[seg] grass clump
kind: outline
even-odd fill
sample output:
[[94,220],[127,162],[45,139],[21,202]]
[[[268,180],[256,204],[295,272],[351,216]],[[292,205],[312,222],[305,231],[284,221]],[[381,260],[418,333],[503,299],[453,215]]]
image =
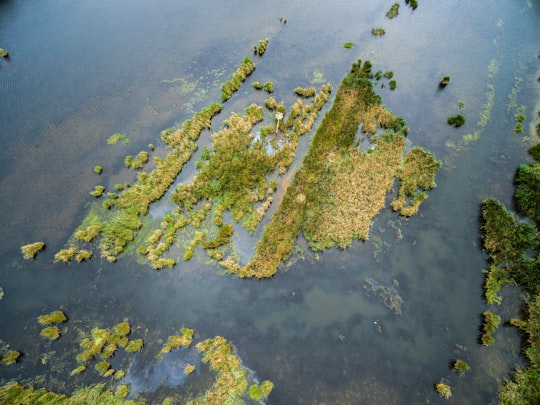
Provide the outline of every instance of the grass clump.
[[233,74],[231,79],[224,84],[223,83],[222,89],[221,100],[224,102],[228,100],[232,95],[235,92],[239,89],[242,83],[254,70],[256,66],[250,58],[246,57],[243,62],[236,70]]
[[345,42],[344,44],[344,48],[349,49],[351,49],[354,45],[354,43],[350,42]]
[[28,259],[34,259],[37,254],[42,250],[43,250],[45,246],[45,242],[36,242],[34,243],[28,244],[21,246],[21,252],[23,256],[23,258]]
[[385,30],[382,28],[373,28],[371,31],[372,35],[375,36],[381,36],[385,35]]
[[453,363],[452,370],[457,372],[461,375],[465,374],[466,372],[470,370],[470,368],[469,364],[462,360],[460,359],[458,359]]
[[11,365],[16,363],[20,357],[21,353],[15,350],[8,350],[5,354],[1,356],[0,363],[6,365]]
[[96,185],[98,186],[95,186],[94,190],[89,193],[91,195],[97,198],[101,197],[104,193],[105,191],[105,187],[101,185]]
[[416,0],[405,0],[405,3],[408,5],[414,10],[418,7],[418,1]]
[[505,285],[510,284],[516,284],[506,269],[498,267],[492,264],[489,269],[486,273],[484,284],[484,293],[486,300],[487,304],[491,305],[494,304],[499,304],[502,302],[502,298],[499,294],[500,288]]
[[52,326],[44,328],[43,328],[40,333],[41,336],[46,338],[50,340],[56,340],[61,336],[60,329],[56,326]]
[[143,339],[136,339],[129,341],[129,342],[125,349],[126,351],[132,353],[141,351],[143,347],[144,343]]
[[94,166],[94,172],[97,174],[101,174],[103,170],[103,167],[98,165]]
[[9,55],[8,51],[2,48],[0,48],[0,56],[6,58],[10,57],[9,56]]
[[196,367],[195,365],[190,364],[186,364],[186,366],[184,368],[184,373],[185,375],[189,375],[193,373],[195,371]]
[[314,87],[306,88],[300,87],[296,87],[294,90],[294,92],[298,95],[302,97],[307,98],[315,96],[316,92],[316,90]]
[[169,336],[167,343],[164,344],[161,350],[162,354],[168,353],[173,350],[184,347],[189,347],[192,342],[193,336],[195,332],[193,329],[185,328],[185,327],[181,329],[181,334],[177,335]]
[[260,55],[258,56],[263,56],[265,52],[269,41],[267,37],[266,39],[262,40],[259,40],[258,45],[255,45],[254,48],[254,53]]
[[67,317],[64,312],[57,310],[59,311],[54,311],[48,314],[42,315],[38,317],[38,320],[39,324],[44,325],[48,325],[60,323],[67,321]]
[[450,386],[447,384],[441,381],[440,383],[435,384],[435,388],[436,390],[442,398],[447,399],[451,398],[452,394],[452,390]]
[[395,90],[396,86],[397,88],[397,84],[396,80],[390,80],[389,82],[389,86],[391,90]]
[[390,19],[392,19],[398,16],[399,12],[399,7],[400,7],[399,3],[394,3],[390,8],[386,14],[386,17]]
[[483,334],[481,337],[481,343],[485,346],[489,346],[494,343],[494,339],[492,335],[493,333],[499,325],[501,320],[500,316],[497,315],[490,311],[484,311],[482,315],[484,319],[483,326]]
[[107,142],[109,146],[110,145],[114,145],[118,143],[119,141],[123,141],[124,145],[125,145],[129,143],[129,141],[125,134],[115,133],[109,137]]
[[465,119],[462,115],[458,114],[459,115],[451,116],[449,117],[447,121],[449,125],[452,125],[456,127],[459,127],[465,124]]

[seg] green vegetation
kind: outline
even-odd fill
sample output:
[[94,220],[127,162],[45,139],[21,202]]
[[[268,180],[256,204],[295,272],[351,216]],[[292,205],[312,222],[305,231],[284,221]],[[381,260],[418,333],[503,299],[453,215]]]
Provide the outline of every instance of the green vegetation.
[[137,352],[141,351],[143,347],[144,344],[143,339],[134,339],[136,340],[131,340],[125,348],[126,352],[131,352],[129,353]]
[[240,360],[237,356],[233,347],[229,344],[225,338],[217,336],[215,338],[202,341],[196,345],[197,349],[203,354],[203,362],[208,363],[211,369],[217,373],[216,379],[211,389],[207,392],[203,398],[195,400],[195,403],[202,403],[210,405],[214,404],[219,405],[227,403],[237,403],[244,395],[248,394],[253,399],[259,400],[264,399],[269,395],[273,388],[273,384],[269,381],[265,381],[259,386],[254,385],[255,388],[250,388],[245,369],[242,365]]
[[450,82],[450,76],[443,76],[439,84],[440,87],[446,87]]
[[105,190],[105,187],[100,185],[96,186],[95,186],[94,190],[90,192],[90,196],[91,195],[95,197],[98,198],[102,196]]
[[263,84],[263,89],[268,93],[273,93],[274,89],[273,83],[268,81]]
[[386,17],[390,19],[392,19],[398,16],[399,12],[399,7],[400,7],[399,3],[394,3],[391,7],[386,14]]
[[256,66],[250,58],[246,57],[241,65],[237,69],[233,74],[231,79],[224,84],[223,83],[222,89],[221,100],[224,102],[228,100],[232,95],[235,92],[239,89],[241,85],[245,80],[254,70]]
[[53,393],[42,388],[37,390],[25,387],[17,382],[10,382],[0,387],[0,403],[9,404],[47,404],[70,405],[93,404],[124,405],[142,405],[143,403],[125,399],[129,392],[129,388],[124,385],[117,387],[116,392],[109,391],[104,384],[94,385],[78,389],[69,397],[65,395]]
[[418,3],[417,0],[405,0],[405,3],[410,6],[413,10],[417,8],[418,7]]
[[123,141],[124,146],[125,145],[129,143],[129,139],[127,138],[125,134],[115,133],[108,138],[108,145],[114,145],[118,143],[119,141]]
[[385,30],[382,28],[373,28],[371,31],[372,35],[377,36],[383,36],[385,34]]
[[103,167],[98,165],[94,167],[94,172],[98,174],[101,174],[103,170]]
[[44,249],[46,243],[42,242],[34,242],[36,243],[27,244],[20,247],[22,254],[25,259],[33,259],[40,251]]
[[452,370],[457,372],[461,375],[465,374],[466,372],[470,370],[470,368],[469,364],[464,361],[460,359],[458,359],[453,363]]
[[309,98],[315,96],[317,92],[315,88],[315,87],[304,88],[302,87],[296,87],[294,90],[295,93],[300,96],[305,98]]
[[2,48],[0,48],[0,56],[6,58],[10,57],[9,56],[9,55],[8,51]]
[[265,52],[269,41],[267,37],[266,39],[262,40],[259,40],[258,47],[256,44],[254,47],[254,53],[260,55],[258,56],[263,56]]
[[191,364],[187,364],[184,368],[184,373],[185,375],[189,375],[195,371],[196,368],[197,367]]
[[56,340],[61,336],[60,329],[56,326],[52,326],[44,328],[43,328],[40,333],[41,336],[46,338],[50,340]]
[[136,169],[142,169],[149,159],[149,155],[148,152],[143,150],[138,153],[134,159],[131,155],[126,156],[126,157],[124,161],[127,168]]
[[184,347],[189,347],[192,342],[193,336],[195,332],[193,329],[185,328],[185,327],[181,329],[181,334],[177,335],[169,336],[167,343],[164,344],[161,350],[162,354],[168,353],[173,350]]
[[350,42],[345,42],[344,45],[345,48],[349,49],[353,47],[354,45],[354,43]]
[[501,320],[500,316],[497,315],[490,311],[484,311],[482,315],[484,319],[483,326],[483,334],[481,337],[481,343],[485,346],[491,346],[494,342],[493,333],[499,325]]
[[397,87],[397,83],[396,80],[390,80],[389,85],[391,90],[393,90]]
[[436,390],[442,398],[447,399],[451,398],[452,394],[452,390],[450,386],[447,384],[441,381],[440,383],[435,384],[435,388]]
[[502,297],[498,294],[501,287],[507,284],[515,284],[514,280],[510,276],[507,270],[500,268],[493,264],[491,264],[489,269],[486,273],[484,284],[485,295],[486,301],[489,305],[496,304],[500,304],[502,301]]
[[38,322],[42,325],[47,325],[61,323],[67,321],[67,316],[61,311],[54,311],[48,314],[39,316],[38,318]]
[[465,122],[465,118],[461,115],[457,114],[459,115],[451,116],[449,117],[447,122],[449,123],[447,124],[454,125],[455,127],[459,127],[462,126]]
[[256,81],[252,83],[252,87],[256,89],[256,90],[260,90],[263,89],[263,83],[259,82],[260,81]]
[[13,350],[8,350],[5,354],[1,356],[1,358],[0,363],[6,365],[11,365],[16,363],[20,357],[21,353],[17,351]]
[[[240,267],[230,256],[219,263],[227,269],[244,277],[272,277],[281,261],[291,253],[295,238],[301,230],[308,239],[312,248],[318,250],[337,245],[343,248],[349,246],[354,238],[367,239],[372,218],[384,207],[386,194],[391,187],[398,172],[402,170],[403,180],[409,175],[423,172],[412,168],[417,161],[430,162],[429,167],[437,167],[441,163],[432,162],[433,156],[414,151],[401,170],[405,140],[404,135],[409,131],[402,118],[397,117],[380,105],[380,97],[374,93],[370,79],[372,64],[367,60],[362,66],[359,60],[353,66],[350,73],[343,80],[332,107],[325,117],[313,139],[310,149],[292,184],[288,188],[280,206],[265,229],[262,239],[258,242],[254,256],[245,267]],[[360,151],[355,141],[360,123],[364,124],[362,131],[375,147],[369,153]],[[375,136],[380,127],[387,129],[383,135]],[[433,184],[423,179],[410,184]],[[424,175],[426,179],[435,174],[430,170]],[[421,198],[417,197],[413,205],[418,206]],[[422,156],[427,159],[416,159],[415,155]]]

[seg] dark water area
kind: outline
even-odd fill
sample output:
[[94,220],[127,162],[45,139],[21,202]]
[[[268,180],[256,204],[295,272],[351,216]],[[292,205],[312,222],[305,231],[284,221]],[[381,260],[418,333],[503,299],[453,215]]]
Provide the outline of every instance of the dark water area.
[[[531,160],[526,151],[534,141],[534,118],[539,108],[540,3],[536,1],[467,1],[421,2],[415,11],[401,3],[399,16],[391,21],[384,16],[393,2],[365,1],[196,2],[192,1],[4,1],[0,1],[0,47],[9,50],[10,58],[0,62],[0,279],[4,295],[0,303],[0,339],[25,354],[15,366],[0,365],[0,379],[4,383],[11,379],[68,393],[80,385],[106,381],[92,372],[72,378],[79,332],[115,324],[127,318],[151,351],[184,326],[195,329],[200,340],[220,335],[232,342],[244,364],[261,380],[270,379],[275,385],[267,404],[365,404],[444,403],[433,388],[442,379],[452,386],[454,402],[464,404],[496,404],[498,384],[522,363],[519,335],[514,328],[500,326],[491,347],[480,346],[481,313],[488,308],[501,315],[503,321],[519,315],[520,290],[506,287],[502,307],[488,307],[482,297],[483,270],[487,265],[479,234],[479,210],[482,199],[493,196],[512,208],[513,177],[518,164]],[[112,189],[116,183],[135,180],[135,174],[123,166],[124,157],[154,144],[158,155],[165,153],[159,134],[163,129],[177,125],[220,96],[220,86],[262,37],[270,40],[266,54],[257,63],[256,71],[213,122],[216,130],[232,111],[240,112],[252,102],[263,103],[266,95],[253,92],[249,80],[274,81],[276,101],[295,102],[294,88],[329,81],[335,90],[355,59],[371,60],[376,70],[393,70],[398,88],[376,87],[385,105],[408,122],[410,143],[430,149],[443,163],[434,189],[416,217],[404,220],[387,208],[375,219],[368,242],[354,242],[350,248],[311,253],[302,237],[297,241],[298,249],[271,280],[243,280],[232,277],[201,257],[157,273],[132,253],[111,264],[96,257],[87,263],[67,265],[52,262],[87,212],[92,199],[88,194],[98,183]],[[195,353],[188,352],[158,364],[140,354],[127,378],[150,402],[163,399],[155,391],[157,378],[168,376],[171,390],[194,392],[206,388],[203,367],[200,385],[186,383],[179,366]],[[70,318],[61,340],[45,343],[36,316],[58,309],[64,310]],[[396,313],[365,285],[368,278],[402,297],[401,314]],[[19,246],[43,239],[48,247],[34,261],[22,260]],[[462,378],[450,370],[450,362],[459,358],[468,362],[472,369]],[[514,114],[520,106],[525,106],[524,132],[516,135]],[[452,128],[445,121],[458,112],[467,117],[465,126]],[[130,144],[106,145],[113,133],[126,133]],[[251,252],[258,234],[243,236],[240,251]],[[298,168],[310,143],[303,138],[293,168]],[[171,204],[166,198],[150,211],[157,219]],[[181,182],[195,175],[193,161],[180,174]],[[452,82],[443,91],[437,87],[441,76],[449,74]],[[211,144],[209,131],[200,138],[199,147]],[[386,35],[372,37],[371,28],[384,27]],[[472,143],[462,141],[466,134],[479,134]],[[100,177],[92,171],[95,165],[104,166]],[[348,40],[355,44],[351,50],[342,46]],[[489,121],[479,123],[487,110]]]

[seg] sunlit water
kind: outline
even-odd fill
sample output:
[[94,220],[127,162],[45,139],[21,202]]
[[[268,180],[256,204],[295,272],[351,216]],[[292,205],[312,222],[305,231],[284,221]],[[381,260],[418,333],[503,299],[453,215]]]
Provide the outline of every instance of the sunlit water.
[[[149,345],[178,332],[183,325],[195,329],[200,340],[221,334],[234,344],[244,364],[255,372],[259,380],[270,379],[275,385],[268,404],[361,403],[395,404],[440,402],[433,385],[444,378],[453,388],[456,403],[484,404],[496,401],[498,383],[521,363],[518,333],[505,326],[495,332],[496,344],[488,348],[479,345],[481,314],[487,307],[482,299],[482,270],[486,265],[479,234],[479,204],[491,195],[511,207],[512,179],[516,166],[527,159],[529,124],[538,108],[538,51],[540,4],[532,1],[468,1],[422,2],[414,12],[402,4],[397,19],[386,20],[387,6],[378,1],[308,2],[293,1],[253,2],[132,1],[104,2],[61,0],[48,2],[0,1],[0,46],[9,50],[11,59],[0,61],[0,218],[3,230],[0,236],[0,285],[6,294],[0,302],[0,338],[25,354],[17,366],[0,366],[2,381],[13,379],[70,393],[78,384],[102,381],[90,373],[76,378],[67,376],[76,365],[77,332],[114,324],[128,318]],[[293,87],[309,85],[322,77],[336,88],[356,58],[371,59],[376,69],[393,70],[398,89],[378,88],[385,104],[409,123],[411,144],[429,148],[444,162],[437,184],[417,216],[405,221],[387,209],[375,219],[369,243],[356,242],[345,251],[334,249],[314,255],[300,237],[297,251],[271,280],[239,280],[198,259],[159,273],[128,255],[112,265],[98,260],[71,266],[52,264],[53,254],[61,248],[86,213],[90,190],[97,184],[109,186],[134,179],[134,173],[123,168],[123,158],[152,144],[163,154],[159,131],[182,122],[201,107],[219,98],[219,86],[261,38],[270,37],[269,47],[251,79],[274,82],[276,100],[294,101]],[[168,388],[195,392],[206,386],[187,386],[179,371],[186,354],[160,362],[136,356],[126,379],[150,401],[159,381],[168,381]],[[69,315],[68,330],[58,342],[46,343],[40,337],[36,316],[62,307]],[[478,140],[462,150],[447,147],[448,140],[459,145],[463,135],[475,131],[490,82],[496,88],[490,119]],[[398,316],[364,288],[367,278],[395,289],[404,301]],[[266,97],[253,91],[248,81],[214,122],[218,129],[228,114]],[[505,307],[492,309],[507,319],[518,314],[519,290],[505,289]],[[42,239],[48,247],[35,261],[22,261],[19,246]],[[520,135],[513,133],[515,108],[507,109],[512,100],[526,107],[526,130]],[[458,101],[463,101],[466,124],[458,130],[447,125],[446,118],[458,112]],[[472,370],[462,379],[450,371],[449,363],[458,358],[468,361]],[[107,146],[109,135],[125,132],[131,143]],[[238,235],[244,255],[252,251],[255,237]],[[196,170],[189,163],[178,181],[190,181]],[[157,218],[169,208],[166,198],[150,213]],[[452,83],[443,91],[436,86],[442,75],[450,74]],[[370,35],[374,26],[387,29],[381,39]],[[489,78],[489,64],[497,62],[499,71]],[[307,150],[309,138],[301,140],[299,157]],[[95,164],[105,167],[100,178],[92,171]],[[200,140],[200,146],[211,144],[208,132]],[[351,50],[342,47],[347,40],[356,44]]]

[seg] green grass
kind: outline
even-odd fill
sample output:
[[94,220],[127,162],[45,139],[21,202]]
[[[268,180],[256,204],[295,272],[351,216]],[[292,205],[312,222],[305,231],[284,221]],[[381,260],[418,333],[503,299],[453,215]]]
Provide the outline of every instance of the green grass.
[[386,17],[390,19],[396,18],[398,16],[399,12],[399,7],[400,7],[399,3],[394,3],[391,7],[386,14]]
[[44,242],[36,242],[34,243],[28,244],[21,246],[21,252],[23,256],[23,258],[28,259],[34,259],[37,254],[46,247]]

